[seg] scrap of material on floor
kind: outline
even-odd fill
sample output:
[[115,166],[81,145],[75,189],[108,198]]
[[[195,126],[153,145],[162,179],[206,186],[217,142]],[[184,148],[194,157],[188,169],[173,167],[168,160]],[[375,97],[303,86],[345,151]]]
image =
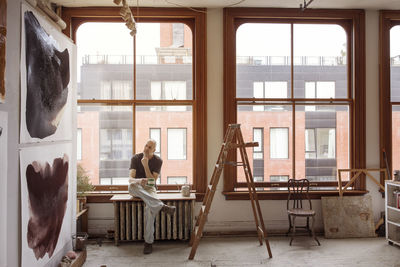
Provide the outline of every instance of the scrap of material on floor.
[[269,259],[264,246],[260,246],[254,241],[254,237],[206,237],[202,239],[202,245],[198,248],[195,260],[188,260],[187,256],[191,249],[186,242],[162,241],[155,242],[152,255],[143,255],[143,242],[137,242],[123,243],[117,247],[112,243],[103,243],[101,247],[95,243],[87,245],[88,257],[84,267],[94,267],[105,266],[109,267],[158,266],[166,267],[179,266],[199,266],[203,267],[220,266],[244,266],[248,267],[267,266],[367,266],[396,266],[400,267],[400,252],[399,247],[389,245],[384,238],[360,238],[338,239],[325,239],[320,236],[321,246],[317,245],[309,236],[297,236],[289,248],[289,237],[282,236],[280,237],[270,237],[271,248],[274,252],[273,258]]

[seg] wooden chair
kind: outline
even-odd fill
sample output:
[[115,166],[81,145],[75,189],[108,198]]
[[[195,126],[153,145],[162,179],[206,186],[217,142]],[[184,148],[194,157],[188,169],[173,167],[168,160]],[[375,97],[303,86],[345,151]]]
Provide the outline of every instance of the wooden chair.
[[[297,180],[293,179],[288,179],[288,191],[287,210],[289,222],[289,229],[287,233],[288,235],[292,229],[290,244],[291,245],[295,235],[296,231],[296,227],[295,223],[296,217],[306,217],[307,222],[305,226],[297,226],[297,228],[305,228],[318,244],[320,247],[320,243],[315,235],[314,231],[315,217],[315,212],[312,208],[311,200],[310,200],[308,192],[309,192],[309,181],[306,179],[301,179]],[[309,203],[308,210],[303,204],[303,200]],[[312,220],[312,225],[310,230],[309,220],[311,216]]]

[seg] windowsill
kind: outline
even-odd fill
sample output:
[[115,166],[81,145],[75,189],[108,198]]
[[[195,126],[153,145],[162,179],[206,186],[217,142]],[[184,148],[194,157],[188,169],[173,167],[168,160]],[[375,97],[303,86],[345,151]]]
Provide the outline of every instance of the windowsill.
[[[121,190],[111,191],[107,190],[109,191],[96,191],[88,192],[85,194],[86,200],[87,198],[86,203],[112,203],[111,199],[114,195],[119,194],[126,194],[130,193],[126,190]],[[173,194],[180,193],[180,191],[174,190],[168,190],[170,191],[162,190],[158,190],[157,193],[161,193],[166,194],[170,193]],[[203,197],[204,194],[199,194],[193,191],[190,193],[195,193],[196,195],[196,201],[202,201]]]
[[[257,194],[259,200],[287,200],[288,196],[287,191],[277,191],[271,192],[273,191],[266,192],[258,191]],[[235,192],[222,192],[223,195],[225,195],[225,200],[249,200],[249,193],[245,191],[239,192],[233,191]],[[310,191],[309,193],[310,199],[320,199],[324,196],[339,196],[338,191],[324,191]],[[364,190],[354,190],[352,191],[348,191],[344,192],[344,196],[348,196],[363,195],[370,191]]]

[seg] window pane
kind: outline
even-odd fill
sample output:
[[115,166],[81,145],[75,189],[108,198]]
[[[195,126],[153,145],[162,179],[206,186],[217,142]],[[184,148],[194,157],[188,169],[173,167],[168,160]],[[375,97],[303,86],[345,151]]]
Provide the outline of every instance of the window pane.
[[[398,25],[393,27],[392,27],[390,31],[390,55],[391,59],[390,66],[390,71],[391,101],[394,102],[400,102],[400,26]],[[394,158],[394,153],[393,155],[393,160]]]
[[187,177],[176,177],[168,176],[167,179],[167,183],[170,184],[183,184],[187,183]]
[[287,159],[288,157],[288,128],[270,128],[270,158],[273,159]]
[[315,95],[319,98],[328,98],[332,97],[341,98],[347,98],[347,40],[346,33],[342,27],[338,25],[318,24],[294,24],[293,29],[294,33],[293,37],[294,47],[294,93],[295,97],[300,98],[309,97],[313,98],[310,87],[306,84],[313,81],[317,82]]
[[392,167],[393,165],[392,175],[394,172],[394,170],[400,170],[400,106],[397,106],[393,105],[392,108]]
[[137,99],[167,100],[176,99],[186,100],[187,99],[193,99],[192,92],[192,76],[192,31],[188,26],[182,23],[137,23],[136,48],[136,64],[137,82],[136,95]]
[[[129,111],[113,111],[110,107],[87,105],[80,105],[80,111],[77,115],[77,126],[82,129],[82,159],[80,162],[87,172],[91,180],[92,184],[106,183],[111,179],[115,177],[128,178],[130,161],[132,154],[132,108],[128,106],[123,108],[129,109]],[[102,181],[103,178],[107,179]]]
[[[161,184],[167,184],[167,177],[187,177],[187,183],[193,183],[193,126],[192,119],[193,115],[191,106],[177,106],[181,111],[170,111],[171,106],[137,106],[135,119],[136,123],[136,153],[141,153],[147,140],[151,135],[160,145],[160,156],[163,160],[163,164],[161,170]],[[154,138],[160,132],[160,141]],[[150,136],[150,130],[152,133]]]
[[[236,66],[237,70],[236,75],[236,96],[240,98],[245,98],[260,97],[260,93],[253,90],[253,82],[284,82],[290,85],[290,47],[291,41],[290,24],[266,23],[245,23],[240,26],[236,33]],[[269,92],[273,98],[283,95],[281,88],[274,90],[270,87]],[[286,97],[290,95],[290,90],[287,90]],[[276,74],[279,69],[279,75]]]
[[[309,178],[313,181],[328,181],[328,176],[330,180],[337,180],[337,169],[348,169],[350,160],[349,154],[350,148],[349,107],[344,105],[314,106],[314,111],[309,111],[306,106],[300,105],[296,107],[295,117],[296,119],[295,144],[296,148],[296,178],[300,179],[305,177]],[[348,180],[348,174],[343,172],[343,181]]]
[[129,30],[124,23],[91,23],[83,23],[77,30],[77,57],[78,69],[77,73],[78,87],[78,99],[133,99],[133,39],[129,33]]
[[186,159],[186,129],[168,129],[168,158],[169,160],[178,159]]
[[[263,177],[264,181],[268,182],[270,175],[286,175],[288,176],[292,174],[292,159],[288,156],[291,154],[292,138],[287,137],[291,136],[292,122],[292,107],[288,105],[271,105],[261,106],[264,111],[253,111],[253,106],[247,105],[239,105],[237,111],[237,122],[241,124],[241,129],[243,136],[245,142],[258,139],[260,135],[266,135],[262,142],[263,142],[262,152],[255,152],[251,153],[254,148],[247,149],[247,153],[251,166],[253,166],[253,177]],[[266,152],[268,156],[271,148],[270,141],[270,130],[276,128],[284,128],[286,133],[286,152],[285,154],[286,158],[270,160],[269,156],[262,158],[256,154]],[[243,167],[237,167],[238,182],[244,182],[246,181],[243,170]],[[237,152],[237,158],[240,162],[240,154]],[[260,130],[264,132],[261,134]]]

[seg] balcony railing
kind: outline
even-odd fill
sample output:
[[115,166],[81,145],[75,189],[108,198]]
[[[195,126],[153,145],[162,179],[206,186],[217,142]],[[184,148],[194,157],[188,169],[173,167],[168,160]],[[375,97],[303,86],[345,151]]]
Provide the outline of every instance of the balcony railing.
[[[309,66],[341,66],[346,65],[347,61],[346,56],[331,57],[325,56],[302,56],[298,57],[294,57],[294,65]],[[288,56],[239,56],[235,58],[238,65],[271,65],[290,66],[291,62],[291,58]],[[192,64],[192,56],[186,56],[178,55],[172,56],[142,55],[138,55],[136,58],[136,64]],[[82,64],[133,64],[133,55],[85,55],[82,59]],[[400,66],[400,54],[391,58],[391,66]]]
[[[291,66],[291,56],[239,56],[235,58],[238,65],[270,65]],[[341,66],[346,65],[347,61],[346,57],[320,56],[300,56],[298,57],[294,57],[294,65],[309,66]]]
[[[192,64],[192,56],[182,56],[178,55],[174,56],[170,56],[142,55],[137,55],[136,58],[136,64]],[[82,59],[82,65],[91,64],[133,64],[133,55],[85,55]]]

